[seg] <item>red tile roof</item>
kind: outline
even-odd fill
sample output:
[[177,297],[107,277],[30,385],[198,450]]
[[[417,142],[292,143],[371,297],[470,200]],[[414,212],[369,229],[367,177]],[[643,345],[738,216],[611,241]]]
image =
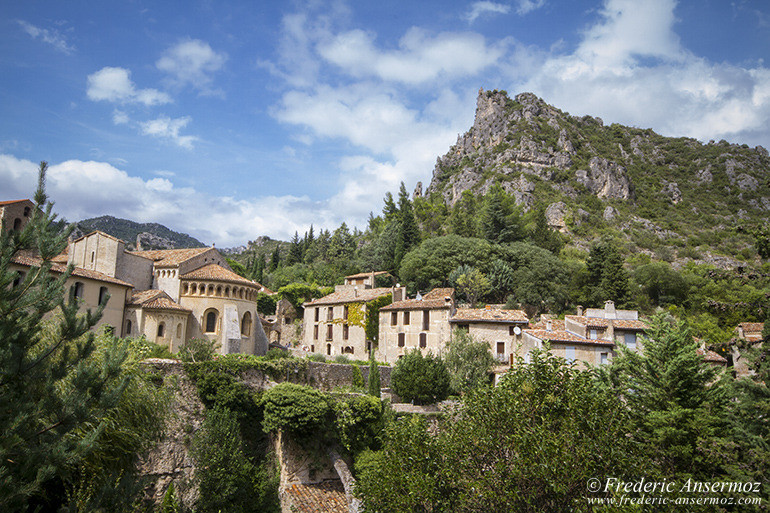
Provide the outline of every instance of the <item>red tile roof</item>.
[[[584,326],[596,328],[605,328],[610,324],[608,319],[592,317],[572,315],[566,315],[564,320],[570,320]],[[646,331],[649,327],[645,321],[640,320],[614,319],[613,322],[614,329],[619,329],[635,331]]]
[[158,267],[176,266],[192,258],[212,249],[208,247],[202,248],[193,248],[166,250],[154,250],[130,251],[130,253],[153,260]]
[[[90,279],[133,288],[132,284],[126,282],[99,272],[75,267],[72,272],[71,276]],[[19,252],[12,258],[12,262],[21,265],[29,267],[39,267],[42,263],[42,259],[28,252]],[[67,266],[61,263],[51,262],[51,271],[57,273],[62,273],[66,270]]]
[[166,293],[160,290],[148,290],[134,293],[126,305],[133,305],[138,306],[144,309],[157,310],[169,310],[185,312],[192,311],[183,307],[177,303]]
[[3,206],[18,203],[27,202],[35,204],[30,200],[28,199],[21,199],[19,200],[12,200],[0,201],[0,207]]
[[723,357],[715,352],[710,350],[697,349],[696,351],[698,355],[703,357],[704,361],[722,364],[727,364],[727,360]]
[[571,343],[589,345],[595,345],[612,346],[616,344],[612,341],[593,339],[587,339],[566,330],[552,330],[552,331],[532,329],[528,329],[523,331],[543,341],[548,340],[552,342],[565,343]]
[[761,333],[764,327],[764,323],[750,322],[744,322],[737,325],[743,329],[744,333]]
[[216,281],[223,281],[245,285],[248,285],[255,288],[264,288],[259,284],[247,279],[217,264],[209,264],[180,276],[181,279],[211,280]]
[[339,304],[357,302],[367,302],[392,293],[392,288],[382,288],[358,289],[357,291],[351,287],[343,290],[337,291],[324,297],[315,299],[302,306],[312,306],[334,304]]
[[113,240],[118,242],[122,242],[125,243],[124,241],[111,235],[99,230],[95,230],[93,231],[80,237],[73,242],[76,242],[91,236],[91,235],[98,234],[105,237]]
[[[370,272],[363,272],[365,273],[360,273],[344,277],[346,278],[344,279],[354,279],[370,277],[373,274]],[[379,275],[389,274],[387,271],[379,271],[374,273],[375,276],[381,276]]]
[[[440,309],[447,309],[451,307],[453,303],[454,293],[454,288],[441,288],[434,289],[429,292],[419,300],[415,299],[407,299],[402,301],[396,302],[382,308],[381,311],[400,310]],[[445,300],[450,297],[450,301]]]
[[456,323],[461,322],[466,322],[470,323],[477,322],[506,323],[528,323],[529,321],[524,312],[520,310],[511,310],[501,309],[485,308],[483,309],[457,309],[456,313],[451,317],[450,322]]
[[[551,329],[554,331],[565,330],[565,321],[562,319],[551,319]],[[542,320],[531,325],[531,328],[537,330],[546,330],[547,326],[547,320]]]
[[294,484],[287,487],[284,492],[289,501],[291,510],[300,513],[348,513],[349,510],[343,486],[341,481],[326,481],[318,484]]

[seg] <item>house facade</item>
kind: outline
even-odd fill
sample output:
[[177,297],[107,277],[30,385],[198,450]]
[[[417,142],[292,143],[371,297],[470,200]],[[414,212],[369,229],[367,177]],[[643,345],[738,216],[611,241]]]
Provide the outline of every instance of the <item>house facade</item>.
[[[405,295],[405,287],[372,287],[365,283],[353,282],[352,277],[347,277],[345,284],[336,286],[333,293],[303,304],[304,310],[303,326],[304,330],[303,349],[312,353],[334,356],[343,354],[360,359],[367,359],[372,345],[367,339],[365,330],[366,314],[366,305],[372,301],[390,296],[391,300],[400,301]],[[369,273],[371,279],[368,283],[374,283],[373,273]]]
[[35,207],[34,203],[28,199],[20,200],[0,201],[0,230],[5,232],[22,230],[29,220]]
[[458,329],[464,329],[476,339],[486,341],[489,345],[490,351],[500,364],[512,365],[518,357],[524,358],[531,348],[525,346],[523,331],[529,327],[529,320],[523,310],[510,310],[491,307],[480,309],[463,308],[457,310],[450,320],[451,326]]
[[378,354],[380,359],[392,364],[409,351],[417,348],[424,354],[431,353],[435,355],[443,354],[451,338],[450,318],[455,312],[455,291],[451,288],[438,288],[429,292],[424,296],[394,302],[380,309],[379,316],[379,341]]

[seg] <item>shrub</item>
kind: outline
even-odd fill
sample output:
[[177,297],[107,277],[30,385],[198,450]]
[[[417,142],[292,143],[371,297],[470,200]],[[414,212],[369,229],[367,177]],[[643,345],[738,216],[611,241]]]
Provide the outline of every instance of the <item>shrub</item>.
[[490,380],[489,372],[495,361],[491,353],[487,342],[475,340],[465,329],[455,329],[452,333],[452,339],[449,345],[449,350],[446,356],[445,361],[450,378],[450,385],[453,391],[461,394],[483,385],[489,384]]
[[334,404],[335,420],[338,436],[342,445],[353,454],[372,446],[376,443],[378,435],[382,428],[382,404],[378,399],[371,396],[350,396],[339,400]]
[[418,349],[414,349],[398,360],[392,372],[391,379],[392,390],[403,399],[421,404],[431,403],[443,400],[449,395],[449,376],[445,364],[438,356],[433,356],[430,352],[425,358]]
[[358,389],[364,389],[364,382],[362,373],[359,366],[354,364],[352,367],[352,384],[353,388]]
[[202,362],[212,360],[215,354],[218,344],[217,342],[206,338],[193,338],[184,343],[179,352],[178,357],[184,362]]
[[272,348],[268,350],[264,357],[264,359],[268,361],[292,357],[288,351],[278,348]]
[[262,404],[264,408],[263,429],[266,433],[278,430],[286,430],[301,438],[306,438],[327,427],[331,410],[328,395],[310,387],[289,383],[281,383],[265,392],[262,399]]

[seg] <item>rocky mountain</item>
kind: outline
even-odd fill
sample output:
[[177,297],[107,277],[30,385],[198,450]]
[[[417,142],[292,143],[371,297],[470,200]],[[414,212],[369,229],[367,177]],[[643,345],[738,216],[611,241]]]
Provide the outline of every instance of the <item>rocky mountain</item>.
[[571,116],[530,93],[522,93],[511,99],[505,91],[485,91],[479,90],[474,124],[437,162],[425,196],[439,195],[450,207],[467,191],[475,195],[483,195],[495,184],[499,184],[526,211],[538,203],[546,206],[549,223],[578,240],[603,228],[620,229],[639,249],[650,251],[661,248],[661,243],[695,259],[699,251],[734,254],[746,248],[748,238],[740,234],[766,223],[770,209],[770,156],[765,148],[711,141],[704,145],[695,139],[663,137],[651,130],[613,124],[606,127],[601,118]]
[[141,223],[109,216],[102,216],[77,222],[72,236],[76,238],[95,230],[99,230],[125,241],[128,249],[135,249],[138,241],[143,249],[147,250],[154,249],[173,249],[199,247],[205,247],[205,244],[186,234],[176,232],[158,223]]

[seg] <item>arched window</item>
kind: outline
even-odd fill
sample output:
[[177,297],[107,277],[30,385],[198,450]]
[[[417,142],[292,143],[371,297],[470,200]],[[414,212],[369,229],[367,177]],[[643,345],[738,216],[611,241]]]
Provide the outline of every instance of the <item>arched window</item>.
[[331,344],[327,344],[327,355],[331,355],[332,350],[332,346]]
[[24,217],[29,217],[30,213],[30,207],[26,206],[28,207],[25,207],[23,212]]
[[215,333],[217,324],[218,316],[218,311],[213,309],[206,312],[204,316],[204,325],[206,333]]
[[108,290],[106,286],[101,286],[99,292],[99,304],[106,304],[109,295]]
[[13,228],[14,231],[19,231],[21,228],[21,220],[20,218],[16,218],[14,221]]
[[165,333],[165,325],[162,321],[158,326],[157,331],[157,335],[159,338],[163,338]]
[[127,320],[126,323],[126,335],[130,335],[132,330],[132,324],[131,320]]
[[176,333],[176,337],[177,339],[181,339],[182,337],[182,325],[180,322],[177,326]]
[[17,277],[13,280],[12,287],[16,287],[19,286],[24,279],[25,277],[25,273],[23,272],[18,272],[18,273]]
[[243,316],[241,324],[241,334],[248,337],[251,333],[252,317],[250,312],[246,312]]

